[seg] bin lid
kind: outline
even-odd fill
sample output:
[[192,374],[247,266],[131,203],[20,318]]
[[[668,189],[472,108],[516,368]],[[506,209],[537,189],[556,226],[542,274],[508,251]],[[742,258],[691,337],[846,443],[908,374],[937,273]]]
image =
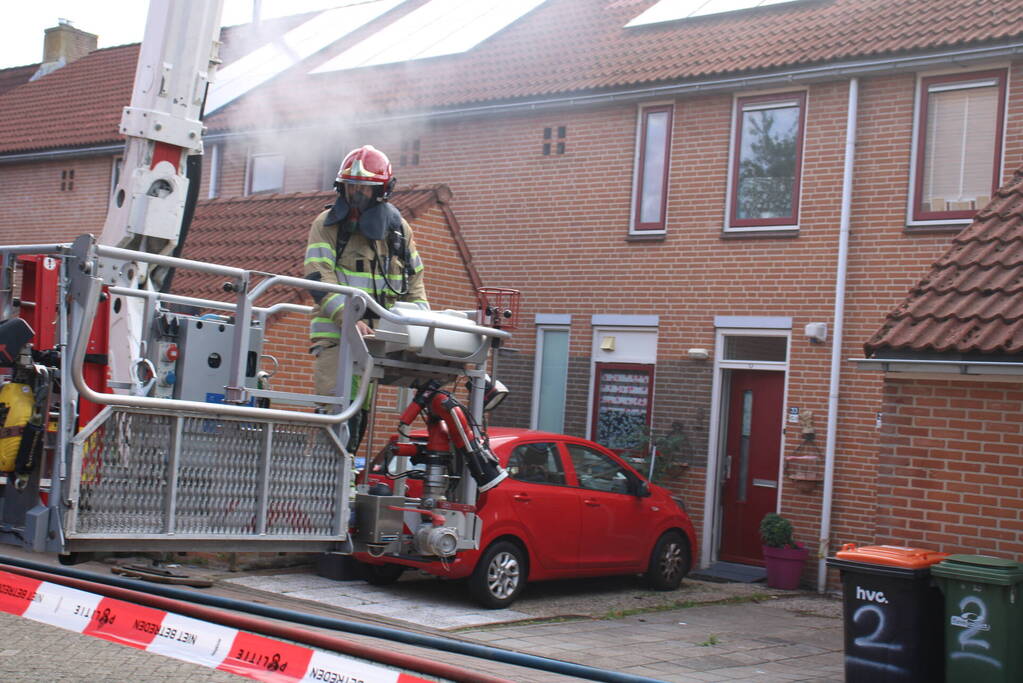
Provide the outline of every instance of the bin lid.
[[957,554],[949,556],[943,561],[932,568],[932,575],[943,578],[955,578],[996,585],[1008,586],[1023,582],[1023,564],[1009,559],[980,555]]
[[927,549],[889,545],[877,545],[857,547],[855,543],[848,543],[843,545],[841,550],[835,554],[838,559],[910,569],[917,569],[928,568],[948,557],[948,553]]

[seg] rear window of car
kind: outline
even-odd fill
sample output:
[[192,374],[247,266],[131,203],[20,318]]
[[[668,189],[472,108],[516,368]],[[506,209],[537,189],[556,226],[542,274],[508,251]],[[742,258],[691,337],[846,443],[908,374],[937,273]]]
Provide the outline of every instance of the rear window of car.
[[516,446],[509,457],[507,469],[511,478],[524,482],[562,485],[566,484],[564,470],[556,444],[552,442],[536,442]]

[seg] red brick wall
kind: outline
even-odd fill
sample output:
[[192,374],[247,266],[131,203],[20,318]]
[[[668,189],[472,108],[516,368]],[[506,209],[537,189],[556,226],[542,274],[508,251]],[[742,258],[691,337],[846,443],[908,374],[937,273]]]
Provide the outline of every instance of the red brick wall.
[[[90,232],[98,236],[104,224],[111,188],[113,157],[102,156],[77,159],[17,164],[0,164],[0,245],[67,242],[81,234]],[[73,190],[61,190],[62,172],[74,170]]]
[[[669,185],[667,234],[662,242],[627,242],[637,108],[630,104],[435,122],[430,130],[420,130],[420,164],[401,169],[402,184],[446,182],[454,192],[453,206],[485,285],[520,288],[523,326],[509,345],[515,352],[501,362],[515,398],[494,415],[503,424],[527,426],[535,338],[530,324],[536,313],[572,314],[571,364],[582,373],[569,386],[569,405],[583,408],[567,410],[566,433],[584,434],[593,314],[659,314],[656,430],[682,419],[700,436],[700,456],[706,456],[712,362],[692,364],[684,355],[691,346],[713,349],[715,315],[790,316],[793,322],[786,405],[815,413],[816,445],[824,453],[832,343],[811,346],[801,335],[807,322],[826,322],[834,335],[833,313],[848,85],[845,81],[810,85],[808,89],[799,233],[783,237],[722,235],[733,108],[731,95],[707,95],[676,100]],[[861,79],[843,359],[862,356],[862,343],[948,245],[954,231],[910,233],[905,230],[916,76],[904,74]],[[876,513],[877,412],[882,410],[881,378],[842,361],[831,549],[873,526]],[[782,511],[793,519],[799,538],[814,546],[820,535],[821,486],[783,483]],[[1011,92],[1004,166],[1006,174],[1023,162],[1023,92],[1017,83]],[[696,523],[700,524],[706,462],[701,459],[679,476],[673,488],[685,493]],[[565,155],[541,155],[543,128],[567,126]],[[785,449],[790,456],[799,445],[798,434],[789,429]],[[393,158],[401,152],[380,144]]]
[[889,378],[884,383],[884,422],[878,448],[876,522],[845,540],[887,543],[935,549],[955,553],[981,553],[1017,560],[1023,553],[1023,420],[1023,382],[970,382]]
[[[536,313],[572,314],[571,363],[579,371],[570,385],[566,432],[584,433],[592,314],[659,314],[658,376],[676,371],[684,398],[658,390],[654,429],[681,419],[707,434],[712,364],[683,372],[686,348],[713,348],[715,315],[791,316],[793,324],[786,406],[814,412],[818,446],[824,451],[832,342],[812,346],[801,337],[804,324],[825,321],[834,334],[833,308],[848,84],[839,81],[808,85],[799,233],[781,237],[722,235],[733,108],[731,94],[701,95],[675,101],[666,235],[663,241],[628,242],[637,106],[623,103],[437,121],[428,126],[367,132],[364,139],[398,158],[400,139],[420,138],[420,164],[396,169],[402,184],[447,183],[455,193],[452,205],[485,285],[520,288],[524,324],[509,346],[517,352],[506,364],[519,398],[505,414],[513,425],[527,420],[535,339],[530,325]],[[843,358],[862,357],[862,343],[948,245],[954,231],[914,233],[905,230],[916,75],[896,74],[861,79]],[[843,361],[836,453],[834,515],[831,548],[875,526],[878,486],[876,413],[883,410],[880,377]],[[821,486],[804,491],[786,484],[781,509],[794,520],[799,539],[812,542],[820,535]],[[1023,164],[1023,85],[1012,77],[1006,128],[1004,175]],[[58,191],[39,195],[51,182],[18,184],[39,199],[3,199],[24,202],[19,220],[41,231],[47,214],[62,210]],[[233,141],[223,145],[221,197],[242,194],[249,143]],[[320,162],[304,152],[300,162],[289,153],[287,190],[318,190]],[[446,258],[429,254],[426,237],[417,232],[435,308],[448,277]],[[698,464],[683,473],[676,487],[686,491],[694,511],[703,492],[703,468]],[[541,155],[543,128],[567,126],[565,155]],[[287,150],[309,147],[308,136],[285,137]],[[799,444],[790,429],[785,448],[790,455]],[[109,183],[109,170],[96,175],[97,186]],[[333,146],[327,135],[318,147]]]

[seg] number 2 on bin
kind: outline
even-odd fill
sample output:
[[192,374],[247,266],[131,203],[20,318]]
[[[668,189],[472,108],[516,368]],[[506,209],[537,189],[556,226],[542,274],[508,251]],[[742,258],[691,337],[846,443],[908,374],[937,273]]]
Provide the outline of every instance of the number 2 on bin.
[[880,638],[884,633],[886,625],[885,614],[881,608],[875,605],[867,604],[858,608],[853,615],[853,621],[859,625],[867,613],[872,613],[876,615],[876,627],[874,631],[867,635],[858,637],[854,639],[854,644],[859,647],[881,649],[895,651],[901,651],[903,648],[902,644],[882,642]]
[[[955,659],[969,658],[982,661],[996,668],[1001,669],[1003,665],[1000,661],[992,657],[972,652],[966,652],[966,648],[975,648],[987,651],[991,650],[991,645],[987,640],[976,638],[977,633],[991,629],[986,620],[987,614],[986,604],[978,596],[966,596],[959,603],[960,621],[968,625],[957,637],[962,650],[950,653],[950,658]],[[969,606],[975,607],[975,611],[966,611]]]

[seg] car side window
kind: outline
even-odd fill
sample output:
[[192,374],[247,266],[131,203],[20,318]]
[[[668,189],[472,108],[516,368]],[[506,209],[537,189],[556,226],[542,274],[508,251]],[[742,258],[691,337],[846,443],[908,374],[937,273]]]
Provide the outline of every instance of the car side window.
[[507,468],[510,476],[514,479],[525,482],[564,485],[565,481],[564,469],[555,443],[549,442],[540,442],[519,445],[512,452],[509,458]]
[[583,488],[601,491],[627,494],[630,492],[629,477],[625,469],[608,456],[600,452],[579,444],[566,444],[580,485]]

